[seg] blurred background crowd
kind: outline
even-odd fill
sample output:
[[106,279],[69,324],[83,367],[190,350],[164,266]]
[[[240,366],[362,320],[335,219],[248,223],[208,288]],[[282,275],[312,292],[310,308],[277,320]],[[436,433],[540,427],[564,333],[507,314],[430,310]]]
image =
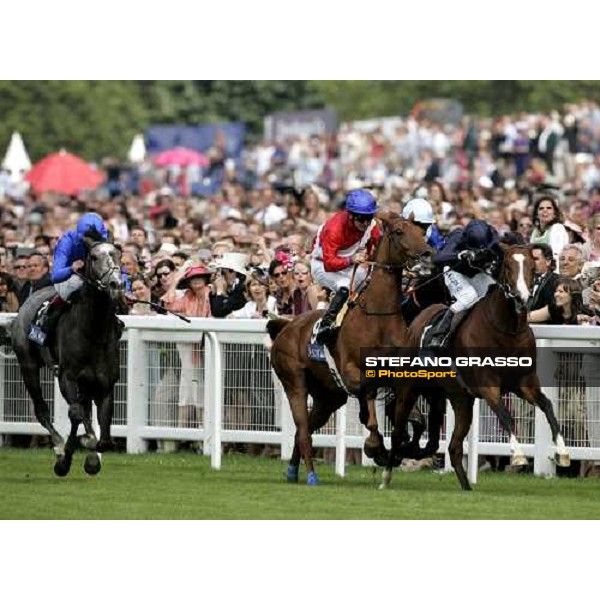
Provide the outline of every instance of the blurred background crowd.
[[[161,265],[180,274],[195,264],[210,267],[225,254],[234,253],[239,275],[248,276],[252,267],[277,301],[277,313],[288,314],[313,307],[327,298],[311,284],[306,260],[319,225],[342,206],[347,190],[366,186],[376,193],[380,207],[401,212],[405,203],[416,195],[429,199],[442,233],[464,225],[473,217],[488,220],[506,240],[542,241],[544,225],[539,223],[539,199],[546,194],[552,202],[553,219],[563,224],[569,237],[554,248],[552,269],[579,279],[586,263],[594,263],[600,255],[600,196],[600,110],[595,102],[584,101],[544,113],[523,112],[492,118],[465,117],[446,123],[413,114],[407,116],[343,123],[335,133],[295,134],[294,130],[279,139],[246,144],[236,157],[228,156],[227,135],[217,128],[211,147],[202,154],[178,148],[150,156],[138,136],[126,162],[111,158],[89,168],[99,177],[92,187],[67,194],[44,189],[35,176],[36,166],[28,172],[3,169],[0,179],[0,295],[3,311],[13,311],[46,279],[56,241],[86,210],[101,213],[123,254],[123,269],[139,281],[132,289],[159,298],[167,291],[159,279]],[[293,299],[301,278],[304,290],[311,289],[310,301]],[[573,267],[558,267],[563,252],[577,255]],[[53,158],[59,161],[69,153],[60,152]],[[595,303],[594,291],[585,300]]]

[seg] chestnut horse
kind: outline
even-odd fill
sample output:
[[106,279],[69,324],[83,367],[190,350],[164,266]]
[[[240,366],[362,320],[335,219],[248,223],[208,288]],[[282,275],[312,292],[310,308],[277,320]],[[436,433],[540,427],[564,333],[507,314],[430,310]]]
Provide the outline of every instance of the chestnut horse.
[[[512,392],[543,411],[551,428],[553,440],[556,445],[556,460],[559,465],[568,466],[570,459],[551,402],[543,393],[535,370],[536,358],[535,339],[527,321],[526,303],[533,285],[534,265],[530,249],[526,246],[505,247],[498,284],[490,289],[486,297],[477,304],[456,331],[450,343],[450,351],[453,356],[469,355],[469,349],[483,348],[518,349],[520,356],[532,357],[532,367],[519,369],[492,367],[461,367],[458,371],[462,378],[440,380],[440,387],[449,398],[455,414],[455,425],[449,445],[450,460],[463,490],[471,490],[462,461],[464,440],[469,430],[473,416],[473,404],[476,397],[483,398],[498,417],[502,426],[510,435],[512,464],[525,464],[526,460],[513,432],[512,417],[503,403],[502,393]],[[418,386],[397,388],[396,414],[389,464],[384,473],[382,487],[389,485],[392,467],[399,465],[404,455],[401,433],[406,426],[406,421],[419,393]],[[447,307],[436,305],[425,310],[415,318],[408,331],[408,346],[418,349],[424,329],[435,314]]]
[[[308,473],[306,482],[312,486],[319,482],[314,470],[311,434],[325,424],[333,413],[346,402],[349,395],[358,396],[360,407],[359,418],[371,433],[365,443],[365,452],[380,464],[387,464],[387,452],[383,444],[383,436],[379,433],[375,410],[375,393],[361,385],[360,368],[360,348],[403,345],[406,340],[407,328],[401,313],[402,273],[404,266],[415,268],[424,261],[429,262],[431,249],[425,242],[422,230],[411,222],[393,213],[379,213],[377,217],[383,225],[383,235],[375,253],[365,285],[347,314],[340,328],[335,342],[330,349],[344,386],[337,385],[327,365],[310,359],[307,351],[315,323],[324,312],[319,310],[303,314],[291,321],[279,319],[268,321],[267,329],[274,342],[270,352],[272,365],[286,392],[296,427],[295,445],[288,469],[288,481],[297,483],[300,458],[304,458]],[[312,396],[313,406],[309,414],[307,396]]]

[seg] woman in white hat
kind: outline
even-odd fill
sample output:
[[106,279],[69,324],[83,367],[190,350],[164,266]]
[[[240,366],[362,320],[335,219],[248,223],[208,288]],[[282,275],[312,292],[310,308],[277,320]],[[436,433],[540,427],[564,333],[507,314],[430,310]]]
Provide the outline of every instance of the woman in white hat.
[[240,253],[224,253],[221,257],[209,266],[217,270],[218,274],[213,283],[210,299],[212,316],[220,318],[225,317],[235,310],[239,310],[246,304],[245,291],[245,280],[248,273],[246,267],[249,258],[244,254]]

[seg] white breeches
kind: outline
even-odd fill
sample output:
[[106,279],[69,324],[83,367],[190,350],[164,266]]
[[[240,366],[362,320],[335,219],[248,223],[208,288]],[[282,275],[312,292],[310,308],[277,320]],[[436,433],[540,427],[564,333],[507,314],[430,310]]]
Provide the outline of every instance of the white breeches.
[[479,300],[485,296],[490,286],[495,283],[494,279],[488,274],[483,272],[477,273],[474,277],[470,277],[452,270],[446,270],[444,273],[444,280],[447,287],[455,301],[449,308],[455,313],[469,309]]
[[[331,272],[325,271],[323,262],[314,258],[311,262],[311,270],[313,278],[318,284],[333,291],[338,291],[341,287],[345,287],[349,288],[354,266],[351,266],[341,271]],[[355,288],[367,277],[367,267],[359,266],[356,271],[353,287]]]
[[81,277],[73,273],[68,279],[64,281],[59,283],[55,283],[54,286],[58,294],[63,300],[67,300],[71,294],[82,287],[84,283]]

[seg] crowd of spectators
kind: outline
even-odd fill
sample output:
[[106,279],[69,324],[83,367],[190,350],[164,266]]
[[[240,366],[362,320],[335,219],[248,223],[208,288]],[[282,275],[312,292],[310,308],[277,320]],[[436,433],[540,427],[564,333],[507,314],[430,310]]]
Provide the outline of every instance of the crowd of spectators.
[[[428,198],[434,208],[439,228],[446,233],[474,218],[486,219],[507,242],[534,242],[537,272],[530,321],[554,323],[595,323],[600,306],[600,190],[600,109],[594,102],[584,101],[543,114],[521,113],[492,118],[465,117],[457,124],[435,123],[410,117],[342,124],[337,135],[316,135],[247,146],[240,159],[228,158],[222,138],[207,154],[210,164],[207,168],[154,167],[151,159],[140,165],[119,165],[112,159],[105,162],[109,176],[106,186],[71,198],[50,193],[35,195],[21,182],[11,181],[6,172],[0,175],[0,310],[11,313],[37,288],[47,283],[53,248],[61,234],[72,227],[86,210],[101,213],[122,253],[122,268],[129,274],[132,294],[144,301],[164,302],[165,306],[196,316],[265,318],[269,313],[291,316],[324,305],[328,295],[311,281],[308,257],[318,227],[341,206],[346,191],[365,186],[375,191],[380,206],[398,212],[415,194]],[[193,194],[194,182],[211,180],[220,182],[211,193]],[[143,303],[133,305],[132,314],[151,314],[156,310]],[[186,380],[184,394],[190,394],[191,383]],[[238,267],[222,266],[232,259]]]

